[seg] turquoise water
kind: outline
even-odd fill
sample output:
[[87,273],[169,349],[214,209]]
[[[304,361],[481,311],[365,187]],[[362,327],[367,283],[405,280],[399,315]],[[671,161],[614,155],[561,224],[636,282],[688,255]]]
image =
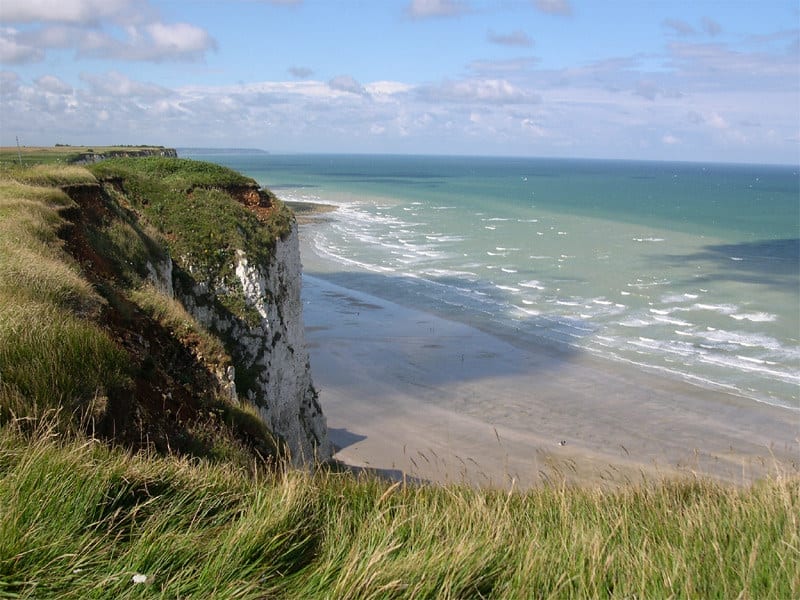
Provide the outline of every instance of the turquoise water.
[[766,402],[800,409],[800,193],[797,167],[539,159],[385,156],[219,156],[196,156],[225,164],[249,175],[287,200],[333,203],[339,207],[330,220],[306,231],[315,253],[340,267],[313,274],[404,304],[441,314],[497,333],[519,345],[552,343],[636,365]]

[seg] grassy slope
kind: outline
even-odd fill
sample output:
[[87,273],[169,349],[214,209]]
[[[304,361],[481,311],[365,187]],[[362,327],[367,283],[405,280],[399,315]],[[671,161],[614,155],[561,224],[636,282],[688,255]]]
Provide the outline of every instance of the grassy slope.
[[[394,598],[797,598],[800,593],[800,572],[798,564],[800,497],[796,480],[771,480],[746,490],[700,481],[631,486],[614,492],[554,487],[518,494],[458,487],[407,487],[345,474],[292,472],[255,478],[228,465],[122,453],[87,440],[66,441],[43,430],[25,438],[9,424],[0,433],[0,597],[47,598]],[[146,576],[146,583],[133,583],[134,575]]]
[[[0,181],[0,597],[126,598],[173,597],[257,598],[638,597],[800,598],[800,482],[796,477],[768,480],[746,490],[693,480],[633,485],[614,491],[549,487],[519,494],[451,487],[407,487],[343,474],[253,471],[240,432],[259,436],[254,420],[196,389],[199,410],[172,447],[184,456],[134,453],[90,440],[78,425],[102,419],[116,396],[138,403],[143,379],[170,383],[157,347],[165,343],[170,356],[181,348],[168,343],[173,338],[222,364],[229,359],[219,341],[196,325],[180,306],[142,283],[142,262],[163,253],[165,244],[187,256],[207,235],[205,218],[194,228],[188,216],[209,207],[225,207],[214,183],[245,187],[249,180],[211,166],[156,160],[149,162],[116,161],[93,166],[94,173],[80,168],[6,169]],[[103,206],[79,206],[56,186],[97,186],[97,178],[109,180]],[[248,240],[223,238],[217,249],[240,243],[267,243],[280,233],[285,214],[278,212],[272,232],[267,227]],[[130,340],[151,330],[163,330],[167,337],[153,337],[146,356]],[[92,265],[71,254],[79,237],[96,251]],[[211,260],[201,263],[213,277],[226,277],[226,266]],[[194,378],[204,375],[190,363],[187,370]],[[135,574],[147,576],[147,583],[132,583]],[[168,412],[154,415],[169,422]]]
[[[59,165],[5,166],[0,169],[0,421],[18,417],[40,417],[57,409],[62,427],[71,430],[92,428],[96,434],[133,446],[152,444],[161,449],[251,463],[255,452],[273,454],[274,441],[251,407],[234,405],[218,393],[214,372],[223,370],[232,362],[223,343],[196,323],[175,300],[162,295],[145,282],[147,263],[155,264],[166,256],[167,242],[157,226],[138,216],[124,195],[105,189],[87,168]],[[259,230],[259,221],[232,198],[218,190],[215,217],[218,221],[240,216],[248,231]],[[185,165],[175,159],[156,159],[141,164],[142,171],[159,162],[183,167],[185,181],[199,180],[204,186],[213,181],[214,165],[196,176],[197,165]],[[176,219],[172,239],[191,239],[186,223]],[[197,214],[176,192],[169,197],[184,212]],[[217,174],[220,186],[242,176],[231,172]],[[129,167],[132,179],[137,169]]]
[[107,146],[99,147],[75,146],[29,147],[25,146],[20,148],[14,147],[0,147],[0,164],[17,164],[21,161],[22,165],[45,164],[68,164],[92,154],[109,155],[120,153],[130,153],[140,151],[156,151],[163,150],[163,147],[153,146]]

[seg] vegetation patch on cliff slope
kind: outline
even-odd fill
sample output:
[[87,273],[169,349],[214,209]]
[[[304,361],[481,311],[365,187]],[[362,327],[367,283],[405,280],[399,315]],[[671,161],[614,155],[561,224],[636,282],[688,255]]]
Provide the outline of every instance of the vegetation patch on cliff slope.
[[[169,249],[164,235],[136,211],[124,195],[109,192],[87,168],[60,165],[4,166],[0,170],[0,423],[57,413],[63,432],[87,431],[130,447],[148,447],[247,464],[276,453],[274,439],[253,408],[231,400],[220,387],[220,377],[232,363],[222,341],[199,325],[176,300],[158,291],[148,280],[156,267],[167,260]],[[216,204],[221,219],[243,207],[231,197]],[[260,222],[251,213],[250,222],[255,227]]]
[[[255,181],[226,168],[214,164],[183,159],[169,159],[151,157],[139,159],[116,159],[93,165],[90,169],[111,193],[125,198],[131,207],[162,232],[173,258],[187,271],[196,274],[197,278],[231,290],[236,288],[232,280],[236,249],[242,251],[256,264],[267,264],[274,250],[276,241],[289,232],[293,218],[291,211],[272,195],[259,189]],[[232,199],[235,194],[245,198],[248,194],[256,199],[252,203],[260,212],[251,211],[243,202]]]

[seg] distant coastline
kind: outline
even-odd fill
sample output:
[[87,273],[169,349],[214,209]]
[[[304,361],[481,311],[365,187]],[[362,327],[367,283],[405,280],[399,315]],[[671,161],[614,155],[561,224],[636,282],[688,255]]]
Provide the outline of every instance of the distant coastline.
[[176,149],[180,156],[199,154],[204,155],[229,155],[233,154],[238,155],[269,155],[270,152],[262,149],[252,148],[220,148],[198,147],[180,147]]

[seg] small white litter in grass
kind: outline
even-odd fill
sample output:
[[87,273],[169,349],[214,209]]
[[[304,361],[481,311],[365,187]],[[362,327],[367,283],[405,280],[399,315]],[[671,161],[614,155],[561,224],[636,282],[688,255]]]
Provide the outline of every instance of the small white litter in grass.
[[84,569],[80,568],[76,568],[71,572],[74,574],[78,574],[84,572]]
[[137,573],[133,575],[132,580],[133,583],[136,584],[146,583],[148,579],[148,577],[147,576],[142,574]]

